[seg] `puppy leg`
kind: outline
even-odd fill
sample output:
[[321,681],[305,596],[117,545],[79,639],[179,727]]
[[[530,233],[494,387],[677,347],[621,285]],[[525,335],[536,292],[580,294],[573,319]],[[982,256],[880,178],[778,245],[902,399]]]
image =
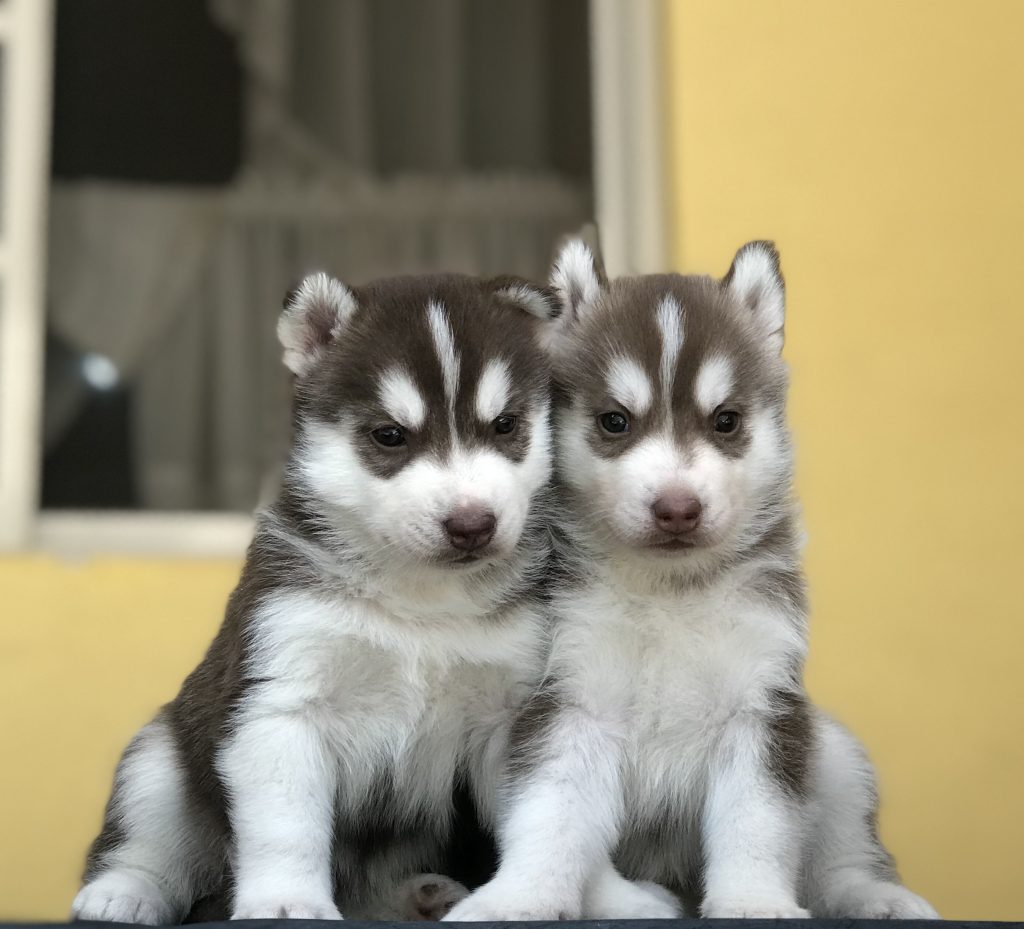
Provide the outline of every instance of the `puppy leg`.
[[180,756],[166,722],[160,715],[138,733],[127,748],[118,767],[102,833],[94,844],[87,863],[85,884],[72,902],[72,919],[87,921],[104,921],[158,925],[178,922],[192,905],[199,885],[207,883],[216,871],[220,845],[215,836],[205,834],[187,802]]
[[618,769],[619,746],[592,717],[580,710],[561,711],[550,725],[531,769],[520,777],[509,793],[506,816],[498,832],[502,863],[495,878],[453,908],[445,919],[455,921],[530,921],[581,918],[587,879],[607,857],[616,840],[622,800]]
[[744,714],[729,722],[711,775],[703,819],[703,833],[706,870],[702,915],[707,918],[801,918],[810,914],[798,904],[796,886],[802,854],[803,817],[800,802],[768,766],[770,730],[768,721],[754,714]]
[[938,914],[930,904],[901,884],[891,858],[879,839],[874,825],[877,814],[877,793],[873,769],[862,747],[850,733],[828,718],[821,715],[818,719],[821,748],[815,762],[813,785],[813,818],[807,862],[807,889],[809,905],[814,915],[821,918],[902,919],[938,919]]
[[249,707],[219,757],[219,768],[231,798],[230,814],[235,842],[235,896],[232,919],[270,919],[279,918],[340,919],[333,900],[332,857],[334,806],[337,784],[337,766],[332,763],[322,738],[312,719],[300,710],[286,713],[266,710],[254,705]]

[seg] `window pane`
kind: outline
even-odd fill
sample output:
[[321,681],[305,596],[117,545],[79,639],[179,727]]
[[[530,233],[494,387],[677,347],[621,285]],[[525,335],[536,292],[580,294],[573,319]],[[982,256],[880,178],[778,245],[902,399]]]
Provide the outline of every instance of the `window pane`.
[[[273,489],[288,436],[289,388],[274,330],[282,298],[305,272],[323,268],[354,284],[389,274],[444,270],[543,277],[556,239],[590,217],[589,120],[586,3],[581,0],[484,0],[478,3],[401,4],[402,16],[386,15],[393,5],[310,0],[289,4],[208,4],[203,0],[111,0],[83,5],[63,0],[57,6],[54,167],[51,207],[43,506],[248,510]],[[409,50],[429,34],[446,68],[430,68]],[[531,80],[515,85],[522,43],[531,45]],[[567,147],[565,127],[582,123],[582,139]],[[495,24],[516,22],[516,29],[488,27],[481,11],[493,13]]]

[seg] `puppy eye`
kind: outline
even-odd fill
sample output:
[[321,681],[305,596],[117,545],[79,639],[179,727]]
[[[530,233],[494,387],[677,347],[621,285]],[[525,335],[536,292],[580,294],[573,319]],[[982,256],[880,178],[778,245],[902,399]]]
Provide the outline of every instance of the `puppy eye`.
[[492,424],[496,433],[500,435],[507,435],[511,433],[516,429],[518,422],[518,418],[510,414],[502,414],[495,419]]
[[601,428],[607,433],[615,435],[627,433],[629,429],[629,419],[625,414],[613,411],[601,414],[598,419]]
[[726,434],[735,432],[739,426],[741,417],[738,412],[725,410],[718,412],[715,417],[714,426],[716,432]]
[[371,436],[375,443],[385,448],[396,448],[406,444],[406,436],[404,431],[401,427],[392,425],[382,427],[372,430]]

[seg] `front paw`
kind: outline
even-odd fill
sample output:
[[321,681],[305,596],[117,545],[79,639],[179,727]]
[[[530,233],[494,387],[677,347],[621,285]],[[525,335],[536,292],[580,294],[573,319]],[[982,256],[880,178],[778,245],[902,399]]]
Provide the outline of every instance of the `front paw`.
[[810,917],[810,912],[798,905],[796,901],[784,898],[758,895],[732,895],[727,897],[705,899],[701,907],[701,915],[705,918],[736,919],[801,919]]
[[168,902],[157,885],[145,876],[126,871],[110,871],[102,875],[82,888],[72,903],[72,919],[76,921],[94,921],[131,923],[158,926],[177,922],[173,908]]
[[509,885],[493,883],[486,885],[453,907],[442,921],[489,922],[524,922],[566,920],[577,920],[582,918],[582,900],[573,898],[553,886],[546,887]]
[[890,919],[937,920],[941,918],[936,910],[924,899],[903,886],[896,884],[878,884],[871,888],[850,910],[849,915],[854,918],[871,919]]
[[279,896],[246,897],[238,900],[231,916],[231,920],[274,919],[341,920],[342,916],[331,899],[301,898],[283,895]]

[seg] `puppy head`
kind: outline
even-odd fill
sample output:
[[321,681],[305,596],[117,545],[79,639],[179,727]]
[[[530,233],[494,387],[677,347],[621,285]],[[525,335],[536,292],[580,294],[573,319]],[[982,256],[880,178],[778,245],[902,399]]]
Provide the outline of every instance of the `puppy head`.
[[740,249],[722,281],[700,276],[652,275],[605,282],[589,249],[578,241],[567,244],[555,263],[551,280],[562,314],[548,326],[555,376],[566,397],[557,417],[560,470],[596,537],[649,558],[673,559],[694,566],[708,565],[755,540],[774,508],[789,498],[791,457],[784,416],[787,375],[780,353],[783,339],[784,286],[775,249],[769,242],[752,242]]
[[526,527],[534,497],[550,478],[549,371],[538,345],[542,321],[553,309],[545,290],[513,277],[486,281],[455,274],[396,278],[353,289],[324,274],[308,277],[288,299],[278,327],[286,364],[295,375],[297,433],[290,468],[330,521],[365,559],[389,566],[424,564],[463,569],[492,563],[511,554]]

